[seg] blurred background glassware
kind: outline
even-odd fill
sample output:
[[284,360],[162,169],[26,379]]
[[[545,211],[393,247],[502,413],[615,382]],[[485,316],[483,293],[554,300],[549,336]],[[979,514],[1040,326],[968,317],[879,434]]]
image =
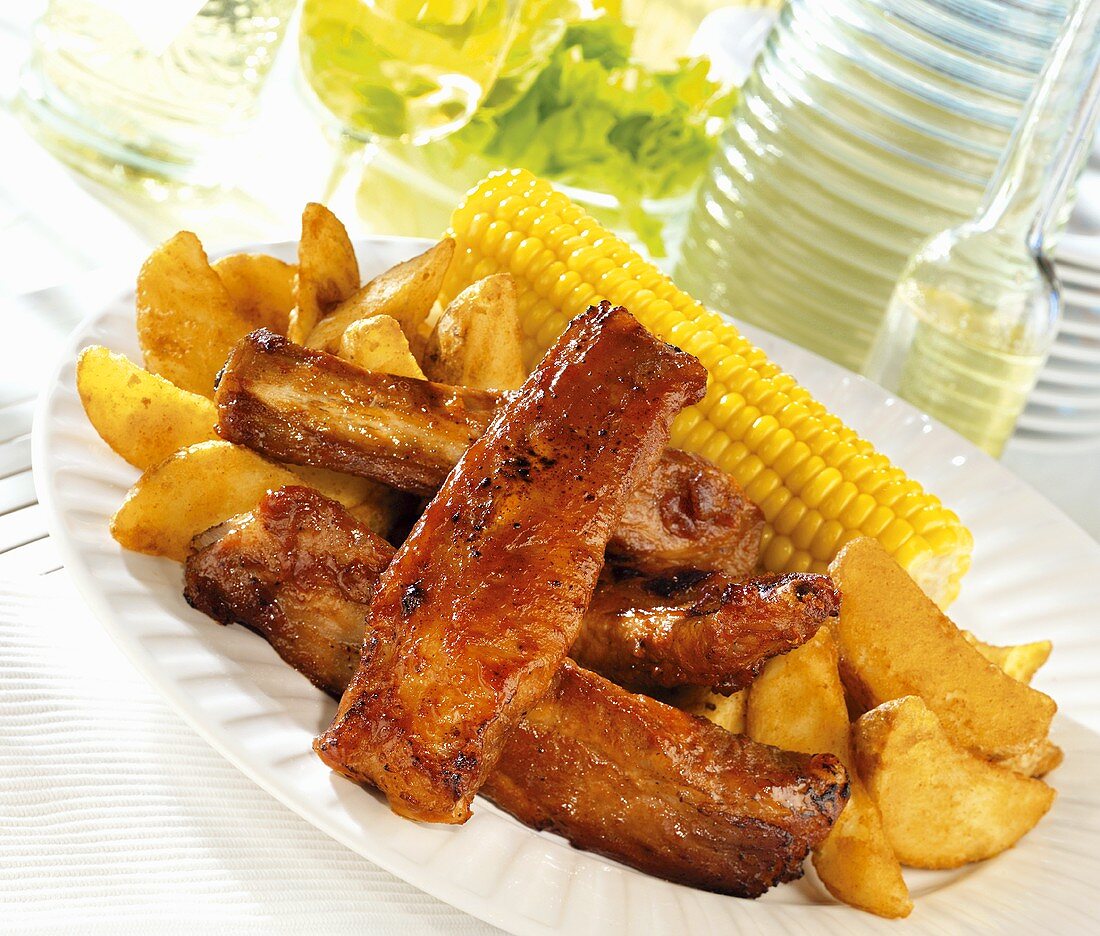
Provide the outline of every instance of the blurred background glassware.
[[[695,186],[708,162],[735,97],[726,84],[708,80],[708,62],[684,58],[693,26],[716,0],[518,0],[519,10],[500,61],[461,51],[458,67],[476,68],[466,85],[489,87],[483,96],[468,95],[475,112],[457,106],[458,120],[443,119],[444,133],[417,134],[408,121],[410,93],[391,93],[392,82],[403,73],[395,61],[416,67],[432,49],[428,44],[411,60],[408,41],[378,52],[388,39],[385,22],[364,41],[365,23],[378,20],[383,8],[356,0],[307,0],[303,15],[302,64],[314,97],[336,115],[338,150],[355,159],[365,140],[375,142],[362,169],[356,202],[361,217],[405,234],[433,234],[447,223],[451,206],[464,190],[495,168],[519,166],[551,179],[600,212],[601,218],[659,256],[668,248],[664,233],[681,228]],[[471,17],[466,7],[438,7],[433,16]],[[345,160],[338,163],[327,193],[333,193],[348,168]],[[452,49],[433,58],[453,60]],[[492,28],[493,6],[483,12]]]
[[[681,285],[711,305],[791,339],[855,370],[861,369],[904,263],[924,238],[971,218],[1066,15],[1067,0],[792,0],[785,6],[749,80],[692,211],[676,276]],[[1054,112],[1044,116],[1053,134],[1072,102],[1062,93]]]
[[1056,267],[1062,286],[1063,310],[1062,321],[1049,356],[1018,425],[1010,450],[1035,462],[1076,455],[1084,461],[1091,458],[1092,473],[1100,477],[1100,139],[1082,181],[1078,208],[1058,246]]
[[[1019,119],[974,219],[929,238],[910,258],[898,282],[864,369],[867,375],[999,457],[1031,393],[1060,327],[1061,293],[1047,250],[1069,190],[1089,152],[1100,111],[1100,0],[1075,0],[1049,59]],[[1074,107],[1052,135],[1047,118],[1056,108],[1056,96],[1069,94],[1075,79]]]
[[39,138],[70,163],[97,176],[128,169],[157,178],[213,185],[224,181],[224,156],[255,111],[258,96],[274,60],[297,0],[57,0],[51,0],[35,28],[31,58],[23,71],[18,106]]
[[523,0],[304,0],[299,41],[302,70],[314,95],[336,122],[337,160],[321,200],[328,201],[345,178],[352,161],[380,139],[397,140],[418,146],[444,138],[466,125],[496,80],[514,36]]

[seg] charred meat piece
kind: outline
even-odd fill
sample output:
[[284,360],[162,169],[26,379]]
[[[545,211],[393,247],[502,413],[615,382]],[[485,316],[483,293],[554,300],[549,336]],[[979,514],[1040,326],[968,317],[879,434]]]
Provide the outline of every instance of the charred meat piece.
[[320,467],[369,478],[415,494],[432,495],[472,442],[482,435],[501,401],[498,394],[368,371],[327,353],[305,349],[263,328],[243,338],[233,350],[220,376],[216,393],[219,432],[224,438],[285,462]]
[[807,851],[825,838],[849,797],[847,774],[835,755],[800,755],[763,745],[643,695],[636,695],[566,660],[551,690],[510,733],[502,756],[482,793],[530,827],[558,832],[577,847],[607,855],[653,875],[695,887],[743,897],[757,897],[774,884],[799,878]]
[[[526,824],[559,833],[575,844],[670,880],[737,896],[757,896],[773,884],[799,876],[803,856],[826,835],[848,796],[846,776],[834,757],[790,754],[738,737],[650,698],[637,696],[567,662],[546,694],[509,733],[501,758],[481,791]],[[266,638],[290,665],[337,699],[356,671],[356,660],[348,649],[362,644],[375,579],[369,570],[386,547],[337,504],[299,486],[269,494],[251,514],[204,536],[204,547],[187,561],[187,600],[223,623],[240,622]],[[308,525],[308,535],[290,535],[287,519]]]
[[186,561],[184,598],[194,607],[223,623],[240,623],[262,635],[288,664],[309,677],[317,687],[338,697],[358,666],[365,618],[380,575],[393,557],[393,547],[353,518],[341,505],[306,487],[287,487],[267,495],[251,514],[240,517],[196,538],[199,550]]
[[[262,634],[292,667],[315,675],[317,666],[304,667],[301,657],[341,664],[334,673],[322,671],[318,687],[339,696],[358,666],[361,630],[380,575],[392,559],[394,548],[357,521],[339,504],[306,487],[286,487],[265,497],[254,511],[196,537],[196,554],[186,563],[185,596],[191,605],[223,623],[240,623]],[[569,654],[582,665],[639,692],[689,685],[707,685],[727,693],[748,684],[767,660],[808,640],[826,617],[837,614],[838,597],[827,577],[805,574],[766,577],[740,586],[719,574],[684,570],[674,575],[643,577],[626,569],[605,570]],[[325,647],[314,647],[314,639],[325,639]]]
[[609,559],[625,561],[640,571],[657,572],[684,566],[717,570],[735,580],[745,579],[756,569],[764,523],[763,511],[751,502],[734,479],[705,458],[682,451],[669,449],[632,497],[608,549]]
[[720,573],[688,569],[658,577],[641,577],[631,570],[609,569],[604,573],[585,618],[584,626],[569,653],[577,662],[630,689],[642,692],[686,686],[707,686],[725,695],[742,689],[754,679],[768,659],[797,648],[811,638],[825,619],[839,615],[840,596],[827,576],[796,573],[767,576],[741,584]]
[[[303,348],[263,329],[243,338],[231,354],[219,380],[216,396],[220,435],[282,462],[321,467],[366,477],[418,494],[433,494],[468,446],[483,433],[506,395],[365,371],[332,355]],[[764,517],[732,477],[699,456],[668,449],[634,493],[608,546],[609,553],[651,573],[686,565],[717,569],[735,578],[745,578],[756,566]]]
[[654,338],[625,310],[605,302],[576,317],[517,393],[500,409],[486,433],[465,452],[384,573],[371,605],[372,633],[365,638],[360,668],[344,695],[333,725],[316,740],[315,749],[327,764],[349,779],[378,786],[398,814],[426,821],[463,822],[470,816],[469,804],[496,763],[508,731],[545,692],[577,633],[599,576],[606,545],[630,495],[662,454],[675,415],[705,393],[706,371],[696,359]]

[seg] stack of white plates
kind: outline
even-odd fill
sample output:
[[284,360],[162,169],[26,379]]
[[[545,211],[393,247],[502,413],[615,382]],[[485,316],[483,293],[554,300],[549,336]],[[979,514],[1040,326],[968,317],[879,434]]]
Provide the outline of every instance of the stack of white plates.
[[1070,454],[1095,449],[1100,453],[1100,167],[1095,153],[1090,167],[1081,180],[1077,206],[1068,230],[1056,249],[1056,266],[1062,284],[1063,320],[1049,359],[1017,425],[1013,448]]

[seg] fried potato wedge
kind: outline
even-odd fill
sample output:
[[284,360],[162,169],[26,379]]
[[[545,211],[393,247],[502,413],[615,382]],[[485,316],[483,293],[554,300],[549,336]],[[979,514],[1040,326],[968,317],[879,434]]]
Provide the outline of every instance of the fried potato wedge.
[[249,511],[265,493],[289,484],[301,483],[296,475],[248,450],[224,441],[208,441],[189,446],[146,471],[130,490],[111,522],[111,534],[123,548],[182,561],[189,555],[191,541],[194,536],[238,514]]
[[340,342],[339,356],[365,369],[401,376],[423,379],[425,376],[411,350],[408,341],[397,320],[387,315],[376,315],[354,321],[343,333]]
[[1012,846],[1037,823],[1053,803],[1056,792],[1041,780],[1028,778],[991,764],[955,745],[933,711],[917,696],[907,696],[883,704],[862,716],[854,725],[853,738],[857,769],[879,807],[887,836],[901,863],[919,868],[946,869],[991,857]]
[[463,290],[443,311],[427,343],[423,357],[423,366],[430,379],[440,382],[483,389],[507,390],[518,388],[526,377],[521,348],[522,337],[517,310],[515,282],[509,274],[496,274],[480,280]]
[[834,627],[840,653],[841,673],[848,691],[865,710],[901,696],[918,695],[938,717],[950,737],[963,748],[993,761],[1025,755],[1045,742],[1056,706],[1051,698],[1010,677],[983,656],[874,539],[860,538],[848,543],[831,563],[829,573],[843,594],[842,612]]
[[671,693],[668,702],[691,714],[704,718],[734,734],[745,734],[745,711],[749,690],[742,690],[726,696],[716,693],[705,687],[685,687]]
[[848,712],[838,669],[838,651],[830,630],[823,628],[805,645],[768,662],[759,678],[747,689],[746,731],[754,740],[802,753],[835,753],[849,770],[850,800],[826,839],[813,850],[813,863],[820,879],[833,896],[846,903],[887,918],[907,917],[913,905],[898,861],[887,838],[876,805],[852,767]]
[[218,274],[211,267],[201,243],[193,233],[184,231],[177,234],[153,251],[139,271],[136,294],[136,321],[140,346],[148,369],[166,378],[181,389],[209,397],[213,395],[215,378],[234,343],[252,330],[250,324],[237,313],[235,303]]
[[264,493],[287,485],[304,483],[345,504],[353,514],[381,535],[387,534],[404,503],[399,493],[365,480],[319,469],[297,468],[292,470],[268,461],[245,447],[220,440],[202,442],[186,447],[146,471],[132,488],[111,522],[111,535],[126,549],[183,561],[189,554],[192,537],[236,515],[251,510]]
[[1040,777],[1044,776],[1059,766],[1064,758],[1064,752],[1048,738],[1016,755],[998,760],[997,765],[1030,777]]
[[163,377],[142,369],[127,358],[100,346],[90,346],[81,353],[76,368],[77,389],[89,420],[104,441],[119,455],[135,467],[144,470],[162,461],[180,449],[195,443],[217,438],[214,428],[217,418],[216,407],[206,397],[180,389]]
[[[454,252],[455,242],[450,238],[445,238],[422,254],[395,266],[371,280],[317,323],[304,342],[307,347],[338,353],[343,332],[355,321],[377,315],[387,315],[397,320],[408,340],[415,345],[421,322],[426,318],[437,298]],[[291,335],[292,340],[300,340]]]
[[287,334],[290,313],[295,303],[294,283],[298,267],[269,255],[240,253],[223,257],[213,263],[213,268],[222,280],[234,303],[238,316],[249,323],[250,329],[265,327],[283,335]]
[[296,483],[304,483],[345,506],[356,518],[365,523],[378,535],[386,537],[415,500],[412,496],[368,479],[316,467],[294,465],[286,467],[300,480]]
[[360,285],[358,264],[354,249],[345,227],[328,208],[316,203],[308,203],[303,211],[297,276],[295,282],[295,306],[289,316],[287,336],[297,343],[303,343],[321,319],[356,292]]
[[1008,675],[1022,683],[1029,684],[1037,671],[1047,662],[1054,646],[1050,641],[1040,641],[1018,645],[998,646],[983,642],[967,631],[962,631],[964,638],[988,660],[996,665]]

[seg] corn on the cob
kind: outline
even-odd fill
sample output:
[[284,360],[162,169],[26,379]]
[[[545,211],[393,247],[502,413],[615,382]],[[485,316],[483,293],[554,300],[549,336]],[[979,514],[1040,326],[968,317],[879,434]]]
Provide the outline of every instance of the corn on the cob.
[[451,220],[457,248],[441,298],[448,301],[464,286],[485,275],[508,271],[516,278],[527,365],[532,366],[573,316],[603,297],[624,306],[656,334],[699,357],[712,375],[706,399],[678,417],[671,444],[705,455],[734,476],[766,514],[763,560],[769,571],[823,571],[840,547],[858,535],[874,536],[936,601],[945,607],[955,597],[970,560],[972,537],[956,515],[833,415],[740,334],[732,324],[686,295],[658,270],[547,183],[520,169],[492,175],[470,192]]

